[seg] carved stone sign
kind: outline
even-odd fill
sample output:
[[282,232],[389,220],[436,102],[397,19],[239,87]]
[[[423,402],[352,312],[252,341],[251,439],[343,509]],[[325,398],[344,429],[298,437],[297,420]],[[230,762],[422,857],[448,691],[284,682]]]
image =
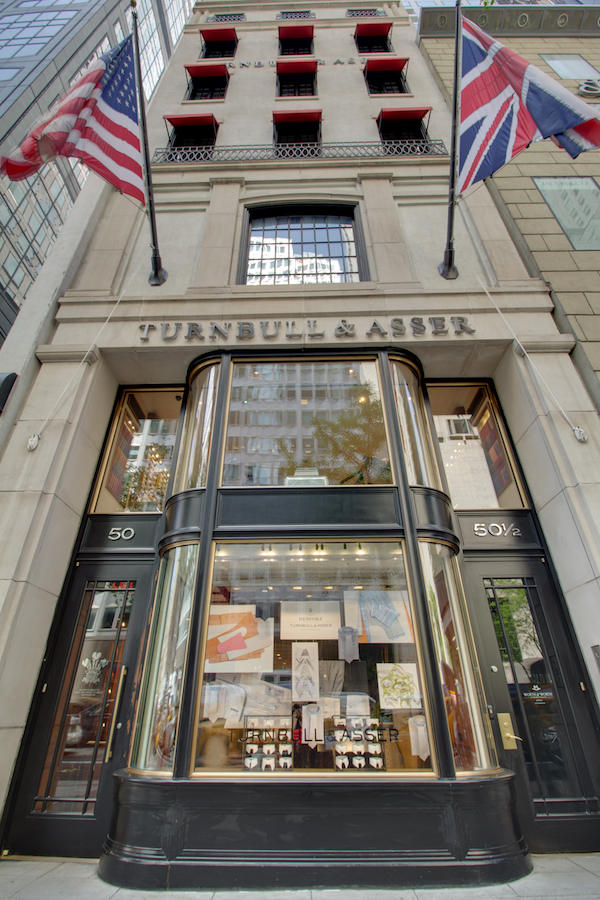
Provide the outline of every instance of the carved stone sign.
[[331,339],[346,341],[384,339],[440,337],[450,338],[472,335],[476,332],[465,315],[433,316],[410,315],[405,317],[395,316],[388,319],[364,318],[358,323],[348,318],[321,322],[315,318],[201,321],[176,321],[142,322],[138,325],[140,342],[183,343],[221,342],[230,343],[261,341],[297,342],[303,340],[314,342]]

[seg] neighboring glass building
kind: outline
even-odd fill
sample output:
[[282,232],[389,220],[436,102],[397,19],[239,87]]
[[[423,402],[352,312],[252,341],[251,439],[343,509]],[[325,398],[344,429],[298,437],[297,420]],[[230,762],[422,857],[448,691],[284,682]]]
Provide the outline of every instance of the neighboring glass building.
[[[80,0],[10,0],[0,4],[0,153],[5,156],[23,139],[33,124],[80,76],[89,62],[121,40],[130,29],[129,4],[120,0],[91,5]],[[54,162],[26,181],[15,183],[0,176],[0,345],[4,339],[85,181],[87,170],[78,161],[63,159]],[[151,96],[191,11],[191,0],[140,0],[138,10],[142,75],[146,100]]]

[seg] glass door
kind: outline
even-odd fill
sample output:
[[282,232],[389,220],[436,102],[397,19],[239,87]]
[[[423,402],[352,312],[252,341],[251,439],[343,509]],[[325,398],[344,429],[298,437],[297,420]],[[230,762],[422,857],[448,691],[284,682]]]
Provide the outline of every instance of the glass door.
[[138,682],[149,589],[149,566],[119,563],[80,564],[75,570],[63,615],[50,642],[52,649],[29,731],[29,744],[9,845],[10,851],[63,855],[98,856],[109,824],[112,796],[112,772],[126,764],[132,724],[134,694]]
[[474,628],[477,632],[489,709],[502,763],[517,772],[523,783],[518,791],[530,843],[536,849],[553,849],[544,845],[546,826],[558,817],[589,818],[598,812],[598,803],[585,756],[597,751],[584,677],[544,561],[540,558],[499,561],[469,560],[466,564],[468,594]]

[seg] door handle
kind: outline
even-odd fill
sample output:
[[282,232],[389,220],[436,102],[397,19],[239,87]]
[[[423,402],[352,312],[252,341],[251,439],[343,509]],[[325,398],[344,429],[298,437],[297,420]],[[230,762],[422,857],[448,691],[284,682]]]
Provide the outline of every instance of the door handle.
[[113,747],[117,723],[125,680],[127,673],[127,666],[123,665],[120,672],[112,719],[109,734],[104,763],[108,762],[111,758],[113,753]]
[[517,750],[517,741],[523,742],[522,738],[514,734],[514,728],[511,717],[509,713],[498,713],[497,716],[503,747],[506,750]]

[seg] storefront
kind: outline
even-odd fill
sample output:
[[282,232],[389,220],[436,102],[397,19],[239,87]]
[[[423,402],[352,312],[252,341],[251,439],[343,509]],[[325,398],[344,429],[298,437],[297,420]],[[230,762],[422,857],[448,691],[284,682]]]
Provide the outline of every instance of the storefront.
[[121,390],[51,640],[39,699],[31,713],[7,842],[13,852],[101,856],[100,873],[112,883],[135,887],[379,885],[495,882],[521,876],[531,868],[526,850],[595,849],[598,840],[598,785],[587,761],[597,754],[595,720],[578,652],[538,523],[491,382],[484,380],[425,381],[417,356],[384,346],[304,352],[223,350],[197,358],[181,385]]

